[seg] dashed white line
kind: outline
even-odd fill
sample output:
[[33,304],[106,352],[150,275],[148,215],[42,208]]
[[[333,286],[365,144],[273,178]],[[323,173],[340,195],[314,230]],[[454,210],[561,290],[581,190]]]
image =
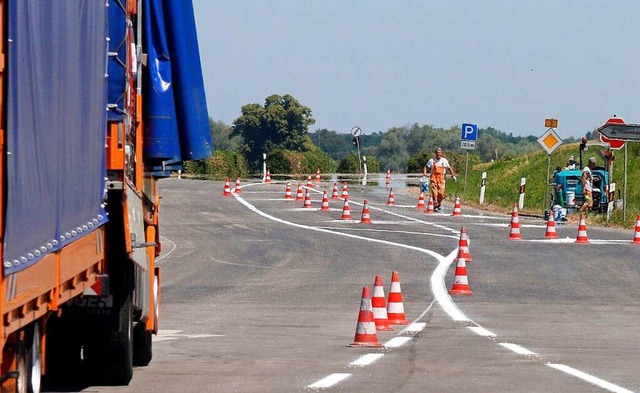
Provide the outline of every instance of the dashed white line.
[[360,367],[372,364],[376,361],[384,356],[384,354],[380,353],[372,353],[364,355],[363,356],[349,364],[352,366]]
[[333,373],[322,379],[308,386],[308,388],[313,389],[325,389],[331,387],[344,380],[352,375],[349,373]]
[[535,356],[538,354],[536,353],[531,351],[519,345],[512,343],[499,343],[499,345],[512,351],[518,354],[528,356]]
[[384,347],[389,348],[397,348],[411,341],[413,339],[410,337],[404,337],[398,336],[400,337],[395,337],[390,340],[386,343],[385,342]]
[[423,330],[426,326],[426,323],[411,323],[411,324],[407,326],[404,330],[400,332],[400,334],[405,333],[414,334],[418,333]]
[[590,383],[612,392],[621,393],[634,393],[631,391],[611,383],[568,366],[561,364],[547,363],[546,365],[550,367],[566,373]]

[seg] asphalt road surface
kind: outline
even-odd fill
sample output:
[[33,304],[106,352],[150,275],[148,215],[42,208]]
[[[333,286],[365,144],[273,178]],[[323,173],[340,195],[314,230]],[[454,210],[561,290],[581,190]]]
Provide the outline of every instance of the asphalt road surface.
[[[631,244],[633,231],[590,227],[587,219],[588,244],[575,244],[579,227],[570,223],[555,226],[559,240],[544,239],[547,224],[539,218],[520,217],[521,240],[509,240],[511,217],[461,206],[462,217],[452,216],[453,206],[449,203],[436,215],[416,209],[417,193],[401,186],[395,187],[395,205],[387,205],[389,190],[385,185],[362,186],[349,183],[349,204],[352,220],[341,220],[345,202],[331,198],[333,182],[313,183],[310,209],[301,201],[285,200],[285,183],[244,183],[241,195],[223,196],[223,183],[181,179],[168,179],[160,181],[162,256],[158,263],[163,269],[160,333],[154,342],[154,357],[149,367],[137,368],[129,387],[87,387],[84,392],[302,392],[315,391],[380,392],[640,392],[639,262],[640,246]],[[387,296],[393,270],[399,273],[405,314],[412,324],[377,333],[381,348],[353,347],[363,286],[373,287],[375,275],[382,275]],[[455,275],[461,228],[467,231],[472,261],[466,263],[466,277],[474,295],[449,295]],[[360,223],[364,199],[368,199],[371,224]],[[330,211],[321,211],[322,190],[327,190]],[[292,193],[296,198],[298,182],[293,182]]]

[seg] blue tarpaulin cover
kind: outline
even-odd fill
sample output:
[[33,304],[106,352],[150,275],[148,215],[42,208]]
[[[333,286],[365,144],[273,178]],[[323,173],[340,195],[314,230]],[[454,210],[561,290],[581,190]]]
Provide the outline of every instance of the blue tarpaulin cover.
[[193,8],[191,0],[144,0],[145,35],[144,50],[148,55],[148,74],[145,74],[144,94],[145,148],[145,162],[161,173],[164,164],[172,164],[190,160],[196,160],[208,157],[212,154],[213,145],[210,132],[209,122]]
[[45,255],[87,234],[105,222],[106,216],[102,205],[105,174],[106,90],[106,44],[107,10],[104,2],[92,0],[60,0],[54,1],[20,0],[7,2],[7,65],[5,73],[7,87],[6,108],[6,200],[3,265],[5,275],[21,270],[35,263]]

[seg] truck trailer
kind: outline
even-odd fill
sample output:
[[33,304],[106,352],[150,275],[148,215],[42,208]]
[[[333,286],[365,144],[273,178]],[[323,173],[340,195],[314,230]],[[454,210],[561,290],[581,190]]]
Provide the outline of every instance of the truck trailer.
[[54,384],[127,385],[132,378],[134,366],[146,366],[152,359],[152,335],[158,331],[161,273],[155,262],[160,253],[158,180],[181,168],[183,161],[203,159],[213,152],[192,4],[190,0],[0,0],[0,144],[2,149],[0,211],[2,271],[0,295],[1,391],[36,393],[41,390],[41,381]]

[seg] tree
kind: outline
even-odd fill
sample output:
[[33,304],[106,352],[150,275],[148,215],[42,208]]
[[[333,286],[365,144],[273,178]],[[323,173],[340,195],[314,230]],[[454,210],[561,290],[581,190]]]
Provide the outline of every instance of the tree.
[[235,150],[242,145],[243,141],[241,136],[238,135],[234,136],[231,135],[233,129],[229,125],[221,121],[215,121],[210,118],[209,122],[215,150]]
[[288,94],[282,96],[275,94],[266,98],[264,106],[256,103],[244,105],[241,109],[241,116],[233,122],[232,136],[241,136],[244,140],[243,149],[252,168],[259,168],[263,154],[277,148],[295,151],[308,151],[314,147],[308,134],[308,127],[315,123],[310,108],[300,104],[294,97]]

